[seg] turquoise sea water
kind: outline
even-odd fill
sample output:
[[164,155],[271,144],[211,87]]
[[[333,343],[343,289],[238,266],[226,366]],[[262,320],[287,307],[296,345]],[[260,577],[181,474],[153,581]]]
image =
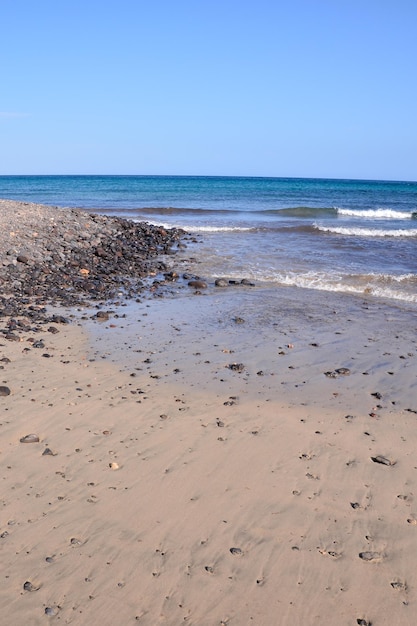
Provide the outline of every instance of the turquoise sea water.
[[0,197],[67,207],[79,207],[136,220],[145,220],[169,226],[178,226],[199,234],[202,241],[194,252],[199,261],[195,270],[207,278],[221,276],[232,278],[248,277],[269,285],[290,285],[311,289],[369,294],[378,298],[388,298],[400,301],[417,302],[417,182],[409,182],[229,177],[110,176],[0,176]]

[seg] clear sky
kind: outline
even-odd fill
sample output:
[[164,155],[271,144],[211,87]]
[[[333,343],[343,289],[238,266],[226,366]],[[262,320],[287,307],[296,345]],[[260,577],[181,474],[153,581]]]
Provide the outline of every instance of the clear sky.
[[0,0],[0,174],[176,174],[326,177],[417,180],[417,0],[143,0]]

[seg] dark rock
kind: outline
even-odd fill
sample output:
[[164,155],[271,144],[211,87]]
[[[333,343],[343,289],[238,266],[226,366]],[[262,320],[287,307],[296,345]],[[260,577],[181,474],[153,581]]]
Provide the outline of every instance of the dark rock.
[[11,393],[11,391],[9,387],[7,386],[0,386],[0,396],[9,396]]
[[180,229],[166,229],[143,222],[134,222],[120,218],[87,213],[86,211],[56,208],[58,219],[48,220],[52,207],[36,206],[40,219],[36,238],[27,240],[22,223],[22,236],[18,232],[14,244],[17,249],[23,245],[26,253],[16,256],[16,250],[10,250],[10,262],[0,265],[0,282],[2,286],[0,297],[0,317],[13,317],[28,316],[28,307],[33,306],[31,318],[40,322],[68,323],[67,319],[59,315],[48,317],[44,305],[61,305],[66,307],[91,305],[98,301],[112,300],[117,295],[122,294],[126,298],[138,298],[138,292],[151,287],[141,279],[167,271],[163,286],[169,280],[176,280],[175,270],[168,271],[164,262],[158,257],[163,254],[171,254],[173,247],[177,250],[181,239],[188,235]]
[[228,286],[229,284],[227,280],[223,278],[217,278],[215,281],[215,286],[217,287],[221,287],[223,288]]
[[31,592],[36,591],[40,589],[40,586],[35,585],[31,582],[30,581],[26,581],[23,586],[23,589],[26,591]]
[[19,336],[13,333],[6,333],[5,335],[5,339],[7,339],[9,341],[20,341],[20,340]]
[[339,368],[335,370],[336,374],[339,375],[345,376],[350,375],[350,370],[347,368]]
[[383,456],[379,455],[378,456],[372,457],[371,458],[372,461],[376,463],[381,464],[388,466],[392,466],[396,464],[396,462],[389,459]]
[[196,289],[206,289],[207,287],[207,283],[201,280],[192,280],[188,282],[188,286],[189,286]]
[[63,316],[59,315],[54,315],[51,317],[51,321],[55,323],[65,324],[69,324],[69,319]]
[[110,315],[109,312],[105,311],[98,311],[95,316],[98,320],[102,321],[106,321],[109,320]]
[[174,271],[170,271],[172,272],[165,273],[164,276],[166,280],[172,281],[176,281],[179,277],[178,273]]
[[228,365],[228,368],[231,370],[239,373],[243,372],[245,367],[244,364],[240,363],[233,363]]
[[56,456],[56,453],[52,451],[48,446],[44,451],[43,450],[42,456]]

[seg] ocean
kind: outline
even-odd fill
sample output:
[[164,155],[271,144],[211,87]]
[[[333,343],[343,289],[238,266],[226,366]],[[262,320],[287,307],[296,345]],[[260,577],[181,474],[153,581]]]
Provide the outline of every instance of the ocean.
[[105,214],[181,228],[197,235],[199,241],[192,253],[197,257],[195,272],[206,279],[225,277],[232,279],[248,278],[264,286],[294,286],[298,288],[357,294],[366,294],[372,297],[413,303],[417,301],[417,182],[281,178],[173,176],[0,176],[0,197],[63,207],[78,207]]

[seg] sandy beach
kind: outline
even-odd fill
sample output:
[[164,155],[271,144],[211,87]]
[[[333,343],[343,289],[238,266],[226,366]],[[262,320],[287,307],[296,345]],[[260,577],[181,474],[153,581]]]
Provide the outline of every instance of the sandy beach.
[[[178,240],[164,230],[140,226],[140,235],[125,222],[99,218],[77,211],[56,213],[55,208],[7,202],[0,205],[2,306],[0,345],[1,462],[2,484],[0,529],[3,581],[0,592],[0,613],[12,625],[65,624],[161,624],[289,626],[325,624],[373,626],[414,624],[416,609],[414,550],[417,529],[415,428],[417,418],[416,313],[414,305],[286,287],[269,289],[250,283],[216,287],[213,282],[177,280],[174,268],[198,267],[198,244],[159,261],[155,251]],[[138,272],[155,276],[146,291],[129,300],[103,299],[102,281],[112,289],[126,283],[122,260],[134,256]],[[85,230],[93,231],[99,247],[89,250]],[[162,283],[156,271],[163,267]]]
[[288,289],[272,292],[255,288],[242,288],[155,300],[108,308],[110,319],[99,322],[90,309],[59,311],[71,319],[71,324],[54,324],[56,331],[20,332],[20,341],[1,340],[2,385],[11,391],[2,397],[1,443],[2,487],[1,539],[3,582],[0,594],[1,614],[16,625],[52,622],[68,624],[218,625],[414,624],[416,609],[414,551],[417,530],[415,428],[417,416],[415,319],[412,311],[375,301]]

